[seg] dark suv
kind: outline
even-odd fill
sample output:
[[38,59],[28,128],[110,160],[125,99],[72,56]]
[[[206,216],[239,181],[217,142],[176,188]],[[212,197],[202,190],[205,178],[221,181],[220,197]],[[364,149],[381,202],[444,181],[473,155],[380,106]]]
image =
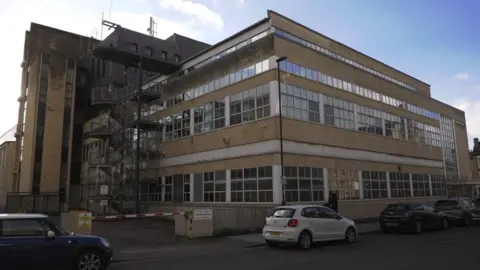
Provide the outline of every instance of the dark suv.
[[77,235],[67,232],[59,226],[51,222],[46,215],[40,214],[0,214],[0,254],[1,270],[12,270],[29,269],[68,270],[72,269],[79,270],[87,270],[85,269],[98,270],[103,269],[109,265],[113,254],[113,252],[108,241],[103,238],[89,235]]
[[472,225],[472,221],[476,221],[480,220],[480,207],[476,206],[469,198],[457,198],[455,199],[438,200],[435,204],[434,207],[437,211],[443,213],[451,221],[461,223],[466,226]]

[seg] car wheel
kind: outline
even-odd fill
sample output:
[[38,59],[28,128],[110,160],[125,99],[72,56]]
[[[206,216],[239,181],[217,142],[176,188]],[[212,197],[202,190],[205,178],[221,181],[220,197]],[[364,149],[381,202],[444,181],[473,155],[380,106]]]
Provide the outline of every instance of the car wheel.
[[413,232],[416,234],[421,234],[423,231],[423,226],[421,222],[422,221],[417,221],[414,223]]
[[75,260],[73,269],[76,270],[101,270],[103,266],[102,258],[99,252],[94,250],[89,250],[82,252]]
[[298,244],[299,248],[303,250],[307,250],[311,248],[313,239],[312,238],[311,234],[307,231],[303,231],[300,235],[298,240]]
[[465,215],[463,218],[462,222],[464,226],[469,227],[471,224],[471,217],[469,215]]
[[350,227],[351,228],[348,228],[345,234],[345,242],[351,244],[355,242],[356,238],[356,230],[355,232],[354,228]]
[[273,248],[278,247],[278,243],[268,240],[266,240],[266,244],[270,247]]
[[444,218],[446,219],[443,219],[442,229],[445,230],[449,229],[449,223],[448,219]]

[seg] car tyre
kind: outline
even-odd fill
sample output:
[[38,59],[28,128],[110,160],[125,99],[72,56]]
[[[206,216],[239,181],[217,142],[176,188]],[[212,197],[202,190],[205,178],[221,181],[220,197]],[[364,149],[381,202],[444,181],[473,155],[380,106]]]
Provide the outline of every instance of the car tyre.
[[413,232],[416,234],[421,234],[423,231],[423,223],[422,225],[421,221],[415,221],[413,228]]
[[462,220],[463,225],[467,227],[470,227],[472,222],[472,220],[470,216],[469,215],[465,215]]
[[345,242],[349,244],[351,244],[355,242],[356,241],[356,237],[357,235],[355,229],[351,227],[350,227],[346,230],[345,237]]
[[278,243],[274,242],[275,241],[266,240],[267,247],[268,245],[270,248],[274,248],[278,247]]
[[72,270],[99,270],[104,269],[104,264],[103,259],[99,251],[93,250],[87,250],[85,251],[84,251],[75,258],[74,264]]
[[445,218],[446,219],[443,219],[442,229],[444,230],[448,230],[449,228],[449,220]]
[[304,231],[300,233],[297,244],[300,249],[303,250],[308,250],[312,247],[313,241],[313,239],[311,233],[307,231]]

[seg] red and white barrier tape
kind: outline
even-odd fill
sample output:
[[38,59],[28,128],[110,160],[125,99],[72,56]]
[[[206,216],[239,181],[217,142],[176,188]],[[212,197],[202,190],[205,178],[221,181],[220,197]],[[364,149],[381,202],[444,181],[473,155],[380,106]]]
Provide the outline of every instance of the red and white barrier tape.
[[151,217],[172,216],[177,215],[182,215],[186,212],[174,212],[170,213],[158,213],[138,214],[116,215],[102,216],[96,216],[92,217],[93,221],[116,220],[119,219],[144,218]]

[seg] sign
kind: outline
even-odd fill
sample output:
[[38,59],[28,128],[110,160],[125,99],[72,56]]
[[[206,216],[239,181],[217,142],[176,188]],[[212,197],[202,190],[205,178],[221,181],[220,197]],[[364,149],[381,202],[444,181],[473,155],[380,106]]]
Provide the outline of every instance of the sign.
[[100,206],[108,206],[108,200],[101,200],[100,202]]
[[103,195],[107,195],[108,193],[108,185],[101,185],[100,188],[100,194]]
[[88,212],[81,212],[83,213],[79,213],[78,226],[78,228],[91,228],[92,226],[92,213]]
[[194,220],[211,220],[213,216],[213,212],[212,209],[199,209],[194,211]]

